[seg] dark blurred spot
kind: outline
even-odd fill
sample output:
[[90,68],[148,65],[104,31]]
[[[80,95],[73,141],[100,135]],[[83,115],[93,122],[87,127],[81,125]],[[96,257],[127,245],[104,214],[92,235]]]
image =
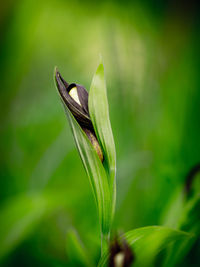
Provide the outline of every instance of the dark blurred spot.
[[114,240],[111,244],[110,247],[110,254],[109,263],[109,267],[127,267],[131,266],[135,258],[132,250],[128,243],[127,243],[125,239],[119,240],[116,236]]
[[186,177],[185,187],[185,191],[187,195],[189,194],[192,186],[192,184],[196,176],[200,171],[200,163],[197,164],[191,168]]

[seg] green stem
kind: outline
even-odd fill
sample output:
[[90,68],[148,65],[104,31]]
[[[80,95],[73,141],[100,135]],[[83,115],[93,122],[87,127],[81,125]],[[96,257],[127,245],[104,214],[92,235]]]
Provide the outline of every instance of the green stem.
[[110,236],[109,232],[108,234],[103,234],[101,231],[101,258],[103,256],[106,251],[107,251],[110,237]]

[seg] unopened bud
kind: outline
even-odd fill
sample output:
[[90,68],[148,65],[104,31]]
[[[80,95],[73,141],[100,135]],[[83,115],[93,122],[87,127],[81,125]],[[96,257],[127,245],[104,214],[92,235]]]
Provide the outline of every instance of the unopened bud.
[[110,248],[109,267],[127,267],[131,266],[134,260],[134,255],[131,248],[125,239],[120,239],[116,237],[112,243],[111,242]]
[[88,137],[93,146],[97,153],[101,161],[103,161],[103,153],[100,145],[95,134],[94,128],[91,121],[88,108],[88,93],[86,89],[82,86],[74,83],[70,84],[67,83],[56,69],[56,83],[60,94],[64,102],[73,115],[74,117]]

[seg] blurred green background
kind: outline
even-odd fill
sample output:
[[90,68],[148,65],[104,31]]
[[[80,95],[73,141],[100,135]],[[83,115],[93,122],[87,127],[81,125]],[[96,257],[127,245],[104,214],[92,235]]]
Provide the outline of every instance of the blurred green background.
[[[100,240],[98,219],[94,200],[89,183],[74,143],[72,135],[56,90],[53,78],[53,68],[56,64],[66,81],[79,83],[89,89],[91,80],[99,61],[99,53],[103,56],[106,73],[111,122],[116,145],[117,157],[117,204],[114,228],[124,231],[148,225],[162,224],[162,214],[171,196],[183,183],[190,168],[200,161],[200,56],[199,9],[196,1],[106,1],[24,0],[8,0],[0,3],[0,30],[1,142],[0,217],[0,248],[1,266],[70,266],[71,255],[67,240],[67,232],[75,231],[83,243],[88,254],[96,261],[99,255]],[[184,259],[185,266],[198,266],[196,245],[193,253]]]

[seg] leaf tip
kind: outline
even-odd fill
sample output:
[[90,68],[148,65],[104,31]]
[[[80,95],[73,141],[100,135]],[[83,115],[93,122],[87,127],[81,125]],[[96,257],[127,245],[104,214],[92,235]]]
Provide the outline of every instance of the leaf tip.
[[54,67],[54,71],[53,76],[55,80],[56,78],[56,76],[58,72],[58,70],[57,66]]
[[103,63],[103,57],[101,53],[99,53],[99,62],[102,63]]
[[101,71],[104,72],[104,66],[103,57],[101,53],[99,55],[99,64],[97,69],[97,73]]

